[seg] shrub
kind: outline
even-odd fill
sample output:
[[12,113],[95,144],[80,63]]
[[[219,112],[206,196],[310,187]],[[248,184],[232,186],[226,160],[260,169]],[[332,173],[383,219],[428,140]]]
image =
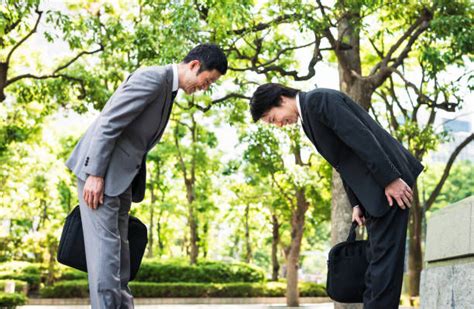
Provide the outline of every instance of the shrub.
[[52,286],[45,287],[40,290],[40,297],[45,298],[84,298],[89,296],[88,287],[88,282],[85,280],[75,280],[71,281],[58,282]]
[[34,263],[19,261],[13,261],[0,264],[0,279],[9,279],[23,281],[27,282],[29,290],[37,290],[41,281],[41,271],[39,263]]
[[24,305],[26,302],[26,298],[24,295],[17,293],[6,293],[0,292],[0,307],[5,308],[14,308],[17,306]]
[[77,280],[87,280],[87,273],[75,269],[69,268],[64,270],[63,270],[61,274],[58,279],[58,281]]
[[327,296],[327,294],[325,286],[323,285],[311,282],[301,282],[300,284],[299,282],[300,296],[303,297],[312,297],[323,296]]
[[265,279],[264,271],[259,268],[243,263],[204,262],[201,262],[196,265],[190,265],[185,262],[177,261],[167,262],[145,261],[142,264],[135,280],[145,282],[186,282],[209,283],[249,282],[263,282]]
[[[27,293],[27,282],[18,280],[13,280],[15,283],[15,292],[24,294],[25,296]],[[6,282],[11,280],[0,280],[0,291],[4,291],[5,290]]]
[[[250,283],[181,283],[177,282],[173,283],[132,282],[129,285],[135,297],[235,297],[285,297],[286,283],[282,282]],[[87,297],[88,293],[87,281],[81,280],[75,280],[77,281],[59,282],[52,286],[44,288],[40,292],[41,297],[56,298]],[[309,296],[314,297],[327,296],[323,286],[313,283],[300,283],[300,288],[301,296]]]
[[36,274],[21,273],[7,272],[3,272],[1,273],[0,274],[0,280],[5,279],[9,279],[14,280],[23,281],[28,283],[29,290],[37,290],[39,287],[41,276]]

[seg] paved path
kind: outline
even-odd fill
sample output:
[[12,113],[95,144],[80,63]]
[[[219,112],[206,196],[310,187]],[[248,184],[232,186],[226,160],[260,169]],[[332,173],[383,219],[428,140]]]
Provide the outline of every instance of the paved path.
[[[298,307],[288,307],[283,304],[263,305],[244,304],[236,305],[212,305],[208,304],[202,305],[136,305],[135,308],[138,309],[155,309],[153,308],[162,309],[205,309],[209,308],[214,309],[238,309],[242,308],[249,309],[272,309],[295,308],[301,308],[308,309],[306,308],[323,309],[333,309],[334,305],[331,303],[324,303],[320,304],[303,304]],[[25,309],[89,309],[91,306],[81,305],[58,306],[34,305],[29,305],[27,306],[20,306],[16,308]],[[409,307],[398,307],[401,309],[409,309]]]
[[[208,304],[200,305],[136,305],[135,308],[138,309],[155,309],[153,308],[162,309],[205,309],[209,308],[214,309],[237,309],[241,308],[250,309],[265,309],[269,308],[272,309],[295,308],[302,308],[329,309],[333,309],[334,307],[332,303],[326,303],[322,304],[303,304],[298,307],[288,307],[283,304],[263,305],[244,304],[236,305],[212,305]],[[91,306],[83,305],[54,306],[38,305],[29,305],[25,306],[20,306],[16,308],[25,309],[80,309],[89,309]]]

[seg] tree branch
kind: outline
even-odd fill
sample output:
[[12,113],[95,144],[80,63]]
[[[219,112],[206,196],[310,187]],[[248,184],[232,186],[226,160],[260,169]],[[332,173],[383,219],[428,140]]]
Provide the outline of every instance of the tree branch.
[[36,32],[37,28],[42,16],[43,12],[44,11],[39,11],[39,10],[38,6],[35,11],[38,15],[37,19],[34,25],[34,26],[27,35],[20,40],[16,45],[14,45],[8,54],[5,63],[8,65],[10,61],[11,57],[15,50],[27,40],[32,35]]
[[462,150],[466,146],[474,139],[474,133],[472,133],[460,144],[459,144],[451,155],[447,163],[442,176],[435,188],[430,195],[424,206],[425,211],[429,210],[435,201],[441,191],[442,188],[449,175],[450,171],[455,160],[458,155]]
[[285,23],[292,20],[302,18],[301,14],[285,14],[280,16],[279,16],[271,21],[264,23],[260,23],[251,27],[238,29],[234,30],[231,30],[231,34],[241,35],[244,34],[251,32],[256,32],[264,30],[276,24],[280,24]]
[[104,50],[104,48],[102,44],[99,45],[101,46],[97,49],[92,51],[82,51],[77,55],[65,64],[59,67],[53,71],[53,74],[55,74],[60,71],[66,68],[72,64],[76,61],[82,56],[85,55],[89,55],[97,53]]
[[98,52],[103,51],[103,47],[101,44],[101,47],[95,50],[91,51],[83,51],[69,61],[65,64],[55,69],[52,74],[40,75],[40,76],[28,73],[26,74],[19,75],[10,79],[6,80],[5,87],[6,87],[11,84],[25,78],[29,78],[41,80],[41,79],[56,78],[62,77],[68,79],[73,79],[78,80],[80,79],[64,74],[56,74],[60,71],[63,70],[72,64],[80,58],[81,56],[86,55],[94,54]]
[[[415,21],[390,49],[382,60],[374,66],[369,76],[371,76],[375,86],[381,85],[392,72],[388,68],[388,62],[393,61],[391,68],[397,68],[404,60],[408,55],[413,45],[420,35],[429,27],[429,23],[433,16],[431,12],[428,9],[424,8],[421,13],[420,17]],[[400,53],[396,59],[393,59],[393,55],[401,46],[406,40],[407,42],[404,49]],[[378,69],[380,71],[376,73]]]
[[232,98],[239,98],[249,100],[252,98],[238,93],[230,93],[225,96],[221,98],[212,101],[209,105],[205,106],[203,106],[193,102],[187,102],[189,103],[187,107],[181,106],[183,105],[177,105],[184,110],[189,110],[194,107],[205,113],[205,112],[209,111],[212,107],[212,106],[220,103]]

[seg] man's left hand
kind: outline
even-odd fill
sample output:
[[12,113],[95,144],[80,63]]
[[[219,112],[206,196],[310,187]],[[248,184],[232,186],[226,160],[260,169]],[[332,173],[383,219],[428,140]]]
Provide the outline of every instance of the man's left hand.
[[406,209],[406,207],[410,208],[413,201],[413,193],[410,187],[400,177],[389,184],[385,189],[385,194],[390,206],[393,206],[393,200],[395,200],[400,208]]

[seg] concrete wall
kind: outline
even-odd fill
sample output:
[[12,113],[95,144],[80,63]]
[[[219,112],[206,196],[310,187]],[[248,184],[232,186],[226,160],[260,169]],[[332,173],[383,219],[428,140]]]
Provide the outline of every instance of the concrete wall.
[[425,259],[425,266],[422,272],[420,292],[421,308],[434,309],[474,308],[474,195],[454,204],[448,206],[432,214],[427,223],[427,229]]

